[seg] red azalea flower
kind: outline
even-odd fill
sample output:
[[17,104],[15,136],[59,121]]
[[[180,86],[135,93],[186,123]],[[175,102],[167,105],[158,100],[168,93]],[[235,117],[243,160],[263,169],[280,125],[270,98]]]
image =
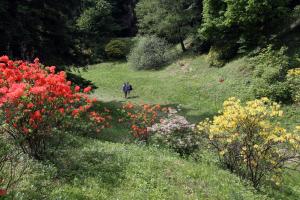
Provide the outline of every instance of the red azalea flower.
[[75,86],[75,92],[79,92],[80,91],[80,87],[79,86]]
[[23,127],[23,131],[26,135],[27,134],[29,133],[29,129],[28,129],[25,127]]
[[92,89],[89,85],[88,87],[84,88],[83,92],[86,93],[90,92]]
[[49,67],[49,69],[50,73],[54,74],[55,72],[56,67],[54,66],[53,66]]
[[35,119],[40,120],[42,117],[41,112],[38,110],[34,112],[33,117]]
[[8,63],[7,62],[9,61],[9,57],[7,56],[1,56],[0,58],[0,62]]
[[65,112],[64,108],[59,108],[59,112],[62,114],[64,114],[64,110]]
[[35,58],[34,61],[35,64],[38,64],[40,62],[39,58]]
[[6,196],[7,194],[7,190],[3,189],[0,189],[0,198],[2,196]]
[[27,108],[30,109],[34,107],[34,104],[33,103],[29,103],[28,105],[27,103]]
[[14,63],[12,60],[8,60],[10,61],[7,61],[7,63],[9,67],[13,67]]
[[77,116],[79,114],[79,110],[77,109],[76,109],[72,111],[72,115],[75,116]]
[[2,87],[4,88],[0,88],[0,93],[3,94],[7,93],[8,92],[8,88],[6,87]]

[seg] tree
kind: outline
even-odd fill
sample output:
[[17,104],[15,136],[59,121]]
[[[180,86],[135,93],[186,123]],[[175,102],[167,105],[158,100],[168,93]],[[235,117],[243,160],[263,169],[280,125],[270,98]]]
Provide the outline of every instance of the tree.
[[80,0],[72,0],[61,3],[61,1],[55,0],[26,1],[14,0],[2,0],[0,3],[0,29],[1,33],[0,44],[0,50],[2,54],[7,54],[16,59],[30,60],[37,56],[49,64],[57,63],[58,64],[72,60],[72,52],[74,47],[73,42],[73,36],[71,26],[73,17],[76,13],[76,8],[79,4]]
[[82,47],[83,51],[88,50],[90,59],[91,62],[96,62],[105,56],[105,44],[114,37],[131,36],[135,33],[133,11],[132,7],[136,4],[131,0],[122,1],[120,0],[82,0],[82,6],[81,13],[77,20],[77,25],[81,33],[81,42],[80,46]]
[[110,3],[104,0],[91,0],[87,1],[84,1],[83,9],[81,14],[79,18],[77,20],[77,24],[80,29],[91,34],[98,34],[102,29],[102,33],[99,37],[103,36],[113,30],[113,20],[111,16],[112,11],[112,7]]
[[184,44],[184,40],[193,29],[200,20],[197,14],[197,1],[193,0],[163,0],[165,1],[157,0],[142,0],[137,4],[136,11],[137,15],[139,32],[142,34],[154,34],[160,37],[164,37],[171,42],[180,42],[183,51],[187,50]]
[[274,33],[276,33],[279,24],[283,22],[288,16],[288,0],[226,0],[222,1],[216,0],[203,0],[203,24],[201,25],[200,34],[203,39],[208,40],[213,44],[234,43],[238,41],[244,41],[245,44],[254,46],[261,41],[267,39]]

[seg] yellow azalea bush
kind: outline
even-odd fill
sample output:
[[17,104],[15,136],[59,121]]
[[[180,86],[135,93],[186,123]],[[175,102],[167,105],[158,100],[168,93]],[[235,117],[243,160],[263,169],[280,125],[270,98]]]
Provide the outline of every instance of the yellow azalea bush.
[[223,109],[219,116],[215,116],[212,121],[206,120],[200,123],[197,128],[201,135],[208,139],[210,146],[218,152],[220,160],[228,169],[242,177],[250,180],[255,188],[259,187],[264,180],[272,180],[276,185],[280,184],[280,178],[284,167],[287,161],[294,161],[299,154],[300,144],[300,137],[296,132],[300,132],[300,127],[296,128],[294,133],[290,133],[278,124],[272,123],[274,119],[283,115],[283,113],[280,109],[280,105],[271,101],[267,98],[263,98],[247,102],[244,106],[239,100],[233,97],[224,102]]
[[296,103],[300,103],[300,68],[297,68],[289,70],[287,76],[287,80],[291,89],[292,93],[292,97],[294,102]]

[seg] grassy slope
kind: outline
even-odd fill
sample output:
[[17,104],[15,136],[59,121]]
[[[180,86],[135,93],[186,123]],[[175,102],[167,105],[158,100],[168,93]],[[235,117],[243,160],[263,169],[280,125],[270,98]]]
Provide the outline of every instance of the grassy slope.
[[[186,115],[197,121],[202,118],[213,115],[219,108],[224,99],[237,94],[244,94],[239,96],[243,97],[248,93],[247,80],[244,79],[243,74],[237,76],[236,72],[240,66],[243,60],[234,61],[230,67],[226,67],[221,69],[209,68],[202,57],[190,58],[182,59],[180,62],[186,65],[182,67],[177,62],[161,71],[135,71],[128,67],[128,63],[108,63],[91,66],[87,72],[83,73],[83,77],[93,81],[96,85],[101,86],[95,91],[95,96],[105,101],[109,101],[113,100],[124,101],[121,91],[122,83],[128,81],[132,84],[134,88],[133,97],[137,97],[130,100],[139,103],[145,102],[148,103],[158,103],[166,105],[173,105],[182,104]],[[218,81],[222,78],[226,79],[223,84]]]
[[[175,155],[164,150],[158,150],[154,148],[148,148],[142,147],[132,144],[120,144],[104,142],[85,138],[76,138],[83,144],[81,148],[74,148],[68,149],[56,160],[59,177],[56,184],[48,198],[53,199],[138,199],[225,199],[264,199],[265,197],[254,193],[252,189],[243,185],[239,179],[226,171],[218,169],[216,166],[205,163],[196,163],[182,159]],[[222,176],[222,182],[219,181]]]
[[[139,104],[144,102],[154,104],[159,103],[159,104],[176,106],[181,103],[183,110],[183,114],[194,122],[198,122],[204,118],[214,116],[222,106],[222,102],[229,97],[234,96],[244,100],[253,98],[250,94],[251,76],[243,70],[246,64],[244,58],[233,61],[222,68],[210,68],[205,60],[203,55],[198,57],[186,57],[178,62],[185,63],[184,67],[180,66],[177,62],[160,71],[136,71],[129,67],[127,63],[106,63],[90,66],[87,71],[80,74],[85,78],[92,81],[99,87],[95,92],[94,96],[104,101],[109,102],[113,101],[120,102],[125,101],[121,90],[122,83],[128,81],[133,84],[134,89],[132,96],[133,98],[129,100]],[[282,122],[286,127],[292,127],[300,123],[300,106],[285,106],[286,115]],[[219,82],[220,79],[225,79],[224,83]]]
[[[92,80],[99,88],[95,91],[94,96],[106,102],[113,102],[118,104],[125,101],[122,95],[121,86],[123,82],[130,81],[133,85],[134,91],[130,100],[136,103],[157,103],[174,106],[180,104],[182,107],[182,113],[195,123],[204,118],[214,116],[221,107],[224,100],[231,96],[236,96],[243,100],[254,98],[250,94],[251,76],[243,71],[245,64],[245,59],[241,58],[230,63],[223,68],[219,69],[208,67],[203,56],[198,57],[186,57],[179,62],[185,64],[182,66],[177,62],[160,71],[135,71],[126,63],[106,63],[90,66],[86,72],[82,72],[82,76],[87,79]],[[298,199],[300,195],[300,174],[293,172],[287,172],[285,185],[282,190],[267,190],[269,194],[277,199]],[[297,124],[299,124],[300,108],[296,106],[283,106],[286,113],[285,117],[281,122],[286,127],[293,127]],[[128,131],[119,127],[112,130],[107,134],[102,135],[104,140],[119,142],[116,140],[122,139],[122,134]],[[219,82],[220,79],[225,79],[224,83]]]
[[[127,128],[115,122],[112,129],[105,130],[98,139],[76,136],[68,136],[68,143],[56,151],[51,165],[44,165],[34,171],[23,184],[23,190],[19,191],[17,199],[173,199],[265,199],[264,194],[255,192],[252,188],[245,185],[240,179],[226,171],[221,169],[215,164],[213,156],[204,154],[204,158],[199,162],[187,160],[165,150],[142,146],[130,143],[131,139]],[[236,60],[221,69],[209,68],[202,57],[190,57],[179,61],[185,64],[184,68],[176,63],[160,71],[140,72],[131,70],[126,63],[106,63],[89,67],[88,72],[82,72],[83,77],[93,81],[99,87],[94,94],[98,98],[105,101],[104,105],[113,111],[113,118],[118,119],[117,109],[124,100],[121,91],[121,86],[124,81],[130,81],[133,85],[135,90],[130,101],[138,102],[157,103],[174,106],[182,103],[183,113],[195,122],[207,117],[214,115],[221,106],[223,100],[231,96],[236,96],[247,100],[249,88],[247,82],[251,80],[240,70],[244,63],[243,59]],[[293,172],[289,175],[285,176],[287,181],[281,190],[266,190],[270,197],[278,199],[300,199],[300,175]],[[299,109],[289,107],[290,112],[285,120],[286,124],[295,124],[300,113]],[[219,82],[219,78],[225,78],[224,84]]]
[[214,163],[202,162],[198,163],[181,158],[174,154],[165,150],[148,147],[139,146],[134,144],[125,144],[105,142],[85,137],[66,135],[68,143],[55,152],[50,165],[46,163],[42,164],[36,164],[31,167],[32,173],[25,177],[21,187],[17,188],[16,199],[22,199],[73,200],[130,200],[134,199],[143,200],[147,199],[156,200],[207,199],[238,200],[243,199],[248,200],[263,199],[267,199],[266,196],[258,194],[250,186],[246,186],[240,179],[227,171],[219,169]]

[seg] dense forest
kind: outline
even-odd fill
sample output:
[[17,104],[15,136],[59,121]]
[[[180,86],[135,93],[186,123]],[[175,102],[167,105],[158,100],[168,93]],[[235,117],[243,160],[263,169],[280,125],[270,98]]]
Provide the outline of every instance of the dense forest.
[[235,1],[227,0],[223,1],[213,0],[178,0],[174,1],[146,0],[72,0],[63,2],[56,0],[1,0],[0,5],[0,29],[1,33],[0,46],[0,53],[9,55],[14,58],[31,60],[35,57],[39,57],[49,64],[83,64],[105,59],[104,47],[112,38],[129,37],[140,35],[154,34],[165,39],[173,44],[180,43],[183,51],[187,48],[185,42],[189,37],[195,51],[207,51],[212,48],[227,52],[220,57],[225,60],[232,58],[238,53],[252,50],[256,47],[280,41],[287,34],[293,31],[299,33],[299,9],[297,0],[265,0],[247,1],[241,0]]
[[0,29],[1,33],[0,50],[1,54],[9,55],[16,59],[22,59],[31,60],[36,57],[39,57],[46,62],[54,64],[61,63],[59,64],[81,63],[83,58],[82,51],[92,47],[95,50],[112,37],[124,37],[133,36],[136,32],[134,10],[135,1],[129,0],[112,0],[108,1],[88,0],[72,0],[63,2],[58,0],[2,0],[0,3]]

